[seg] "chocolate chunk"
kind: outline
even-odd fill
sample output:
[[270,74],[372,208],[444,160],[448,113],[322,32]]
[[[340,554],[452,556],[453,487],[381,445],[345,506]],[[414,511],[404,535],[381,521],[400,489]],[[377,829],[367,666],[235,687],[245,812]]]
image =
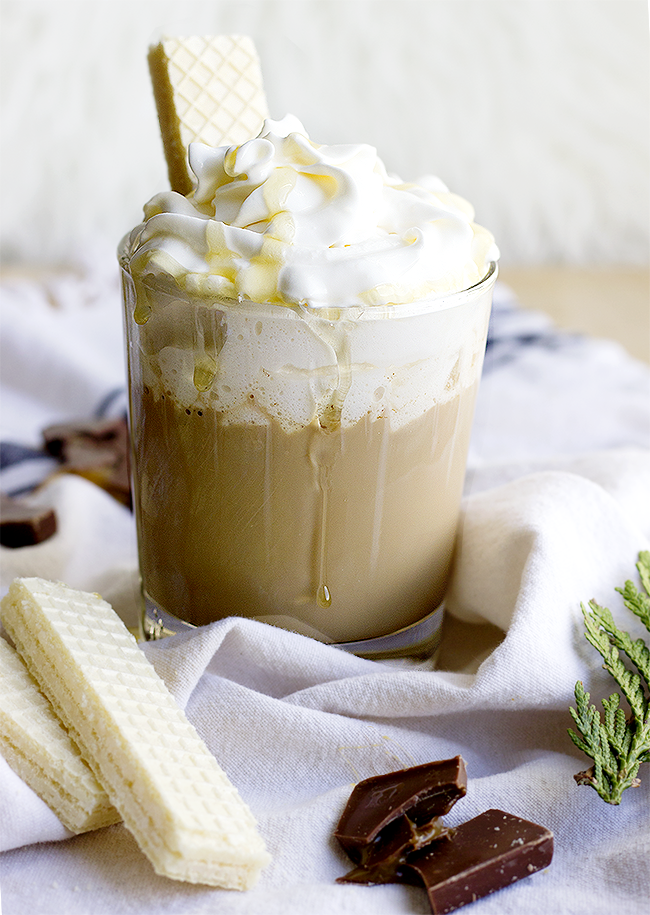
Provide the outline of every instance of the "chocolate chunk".
[[358,866],[343,876],[336,879],[338,883],[351,883],[374,885],[392,882],[410,882],[401,878],[402,869],[410,853],[448,835],[450,831],[444,825],[441,817],[435,817],[430,821],[418,827],[405,813],[392,822],[381,831],[373,842],[360,850],[358,857]]
[[56,532],[57,526],[56,516],[53,509],[32,506],[25,500],[10,497],[3,493],[0,500],[0,542],[3,547],[15,548],[37,544],[46,540]]
[[491,809],[458,827],[452,839],[442,840],[408,856],[403,875],[408,883],[408,870],[425,884],[433,915],[443,915],[505,887],[548,866],[553,856],[553,834],[547,829],[499,810]]
[[353,790],[334,834],[348,853],[353,859],[356,852],[373,841],[384,827],[407,811],[412,819],[418,822],[445,815],[459,798],[465,795],[467,783],[466,769],[462,757],[458,756],[451,759],[433,762],[369,778],[358,783]]
[[63,462],[62,470],[79,474],[100,486],[125,505],[131,506],[128,427],[126,417],[115,419],[53,425],[44,430],[43,434],[46,450]]
[[440,817],[448,812],[456,801],[465,794],[467,781],[464,761],[459,755],[453,759],[438,761],[369,778],[361,782],[354,788],[334,834],[357,868],[337,881],[373,884],[390,882],[408,854],[447,833]]

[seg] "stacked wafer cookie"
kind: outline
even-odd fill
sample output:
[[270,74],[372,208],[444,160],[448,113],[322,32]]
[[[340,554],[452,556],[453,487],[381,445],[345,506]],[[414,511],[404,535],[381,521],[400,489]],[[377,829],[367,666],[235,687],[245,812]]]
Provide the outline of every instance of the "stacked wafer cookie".
[[117,822],[120,817],[52,708],[18,654],[4,639],[0,638],[0,752],[14,770],[54,811],[62,823],[73,832],[80,833]]
[[237,889],[249,889],[269,859],[251,813],[113,609],[97,595],[76,591],[61,584],[35,578],[14,580],[2,604],[2,622],[32,675],[45,693],[111,801],[159,874],[186,881]]

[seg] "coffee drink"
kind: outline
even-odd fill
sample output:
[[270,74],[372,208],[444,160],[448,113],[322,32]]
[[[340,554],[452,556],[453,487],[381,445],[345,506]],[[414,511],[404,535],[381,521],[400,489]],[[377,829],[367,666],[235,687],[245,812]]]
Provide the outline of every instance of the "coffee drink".
[[295,432],[286,432],[273,420],[267,425],[222,424],[219,413],[208,407],[186,411],[169,396],[157,399],[143,392],[140,423],[135,434],[138,459],[137,505],[141,540],[141,569],[150,600],[174,616],[199,625],[225,615],[249,616],[329,640],[349,641],[392,632],[421,619],[441,602],[453,548],[474,399],[473,387],[394,432],[383,418],[328,432],[314,425]]
[[[289,221],[289,197],[299,181],[285,162],[292,152],[303,169],[307,151],[327,162],[323,147],[312,147],[302,134],[273,132],[268,128],[260,139],[226,151],[194,150],[198,184],[194,196],[160,195],[145,209],[146,220],[122,246],[130,382],[135,504],[143,588],[152,634],[155,620],[177,619],[196,626],[230,615],[251,617],[329,642],[346,643],[385,636],[411,626],[433,613],[442,601],[453,551],[476,391],[481,370],[495,271],[494,264],[460,257],[431,282],[412,251],[427,245],[427,229],[403,231],[399,247],[391,237],[385,252],[374,241],[326,246],[325,256],[313,237],[329,203],[319,201],[313,225],[299,223],[312,196],[339,181],[341,152],[331,178],[314,168],[317,180]],[[490,238],[438,190],[438,231],[478,250]],[[233,181],[218,182],[239,168],[248,188],[237,219],[233,217]],[[399,287],[388,274],[385,261],[405,258],[399,273],[410,277]],[[282,163],[263,179],[254,172],[280,148]],[[432,193],[415,188],[408,206],[419,212]],[[266,236],[259,225],[260,207],[277,211],[265,224],[278,223]],[[223,223],[211,214],[225,186]],[[385,178],[389,202],[405,189]],[[348,213],[337,197],[334,211],[345,223]],[[295,243],[301,232],[311,240],[306,249]],[[372,182],[379,171],[373,159]]]

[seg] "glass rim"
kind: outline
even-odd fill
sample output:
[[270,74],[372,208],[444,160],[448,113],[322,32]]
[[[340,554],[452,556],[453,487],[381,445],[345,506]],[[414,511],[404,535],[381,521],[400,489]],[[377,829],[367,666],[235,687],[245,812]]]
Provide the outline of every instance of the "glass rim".
[[[367,320],[405,317],[445,311],[458,307],[481,296],[494,285],[498,275],[498,262],[494,260],[489,262],[488,270],[482,278],[474,284],[464,289],[438,293],[408,302],[401,303],[332,305],[310,305],[305,303],[289,304],[258,302],[251,299],[224,297],[187,293],[188,299],[210,299],[214,302],[219,301],[228,307],[243,309],[251,308],[280,309],[293,313],[307,313],[313,318],[321,318],[325,320],[339,320],[347,315],[356,320]],[[127,233],[119,243],[117,253],[121,268],[132,276],[130,268],[130,257],[127,252],[132,233]]]
[[[395,318],[443,312],[477,300],[493,287],[498,275],[498,261],[490,261],[487,272],[481,279],[471,286],[464,289],[434,294],[423,298],[404,303],[377,305],[351,306],[361,309],[363,313],[358,317],[370,319],[374,317]],[[311,307],[310,312],[315,314],[319,312],[319,307]]]

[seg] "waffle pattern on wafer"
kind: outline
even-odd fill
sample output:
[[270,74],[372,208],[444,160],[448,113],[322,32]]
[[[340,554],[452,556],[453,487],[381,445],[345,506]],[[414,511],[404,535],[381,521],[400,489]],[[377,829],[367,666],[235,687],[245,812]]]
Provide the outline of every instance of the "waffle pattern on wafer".
[[149,65],[172,189],[184,194],[191,192],[192,184],[187,163],[188,144],[197,141],[213,146],[241,144],[257,135],[268,113],[258,56],[252,41],[248,36],[220,35],[165,38],[149,49]]
[[51,704],[42,693],[18,654],[4,639],[0,638],[0,752],[12,768],[54,812],[65,826],[73,832],[80,833],[117,822],[120,817],[53,710]]
[[252,885],[269,859],[252,815],[111,606],[96,595],[76,591],[63,585],[32,578],[15,580],[2,603],[2,620],[21,655],[73,736],[128,827],[158,873],[175,879],[243,890]]

